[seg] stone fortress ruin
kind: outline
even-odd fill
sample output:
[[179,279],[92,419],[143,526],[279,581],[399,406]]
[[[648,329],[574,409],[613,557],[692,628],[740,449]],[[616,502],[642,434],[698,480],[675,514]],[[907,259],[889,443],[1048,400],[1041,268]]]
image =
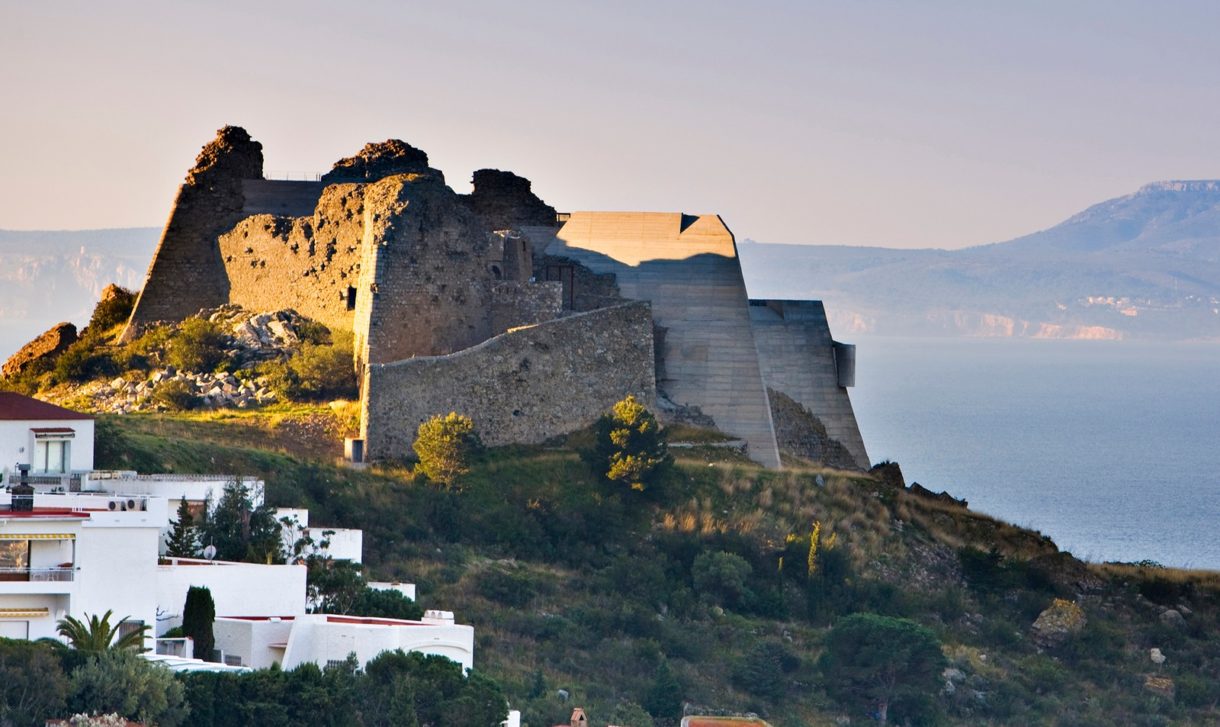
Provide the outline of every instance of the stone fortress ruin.
[[744,442],[748,456],[768,467],[780,467],[782,452],[844,468],[865,469],[870,465],[846,389],[854,380],[854,347],[832,341],[821,302],[748,299],[732,233],[717,215],[641,212],[557,212],[532,193],[530,181],[506,171],[476,170],[471,195],[456,194],[423,152],[399,140],[367,145],[315,181],[265,180],[261,145],[240,128],[228,126],[204,147],[178,194],[124,336],[156,321],[180,321],[202,310],[232,304],[254,311],[293,309],[336,330],[351,331],[360,386],[362,447],[367,460],[407,455],[421,420],[454,410],[470,416],[486,444],[535,443],[585,427],[628,393],[646,402],[665,421],[712,426]]

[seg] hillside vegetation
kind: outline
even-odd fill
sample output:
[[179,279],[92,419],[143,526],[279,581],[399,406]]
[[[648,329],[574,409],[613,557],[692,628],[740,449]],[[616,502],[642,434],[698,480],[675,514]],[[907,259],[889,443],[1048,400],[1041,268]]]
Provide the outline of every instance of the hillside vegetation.
[[[301,430],[343,426],[343,413],[324,405],[281,406],[238,412],[104,416],[99,422],[99,467],[254,474],[265,478],[271,504],[309,507],[316,522],[365,529],[365,562],[374,577],[417,582],[422,606],[450,609],[476,628],[476,670],[496,681],[531,726],[563,724],[574,705],[584,706],[593,724],[643,724],[650,713],[661,724],[675,724],[685,701],[705,711],[764,714],[774,725],[868,723],[866,711],[832,686],[844,671],[823,657],[833,626],[852,613],[873,613],[926,627],[939,645],[946,667],[921,691],[890,704],[888,717],[899,724],[1205,724],[1220,721],[1220,665],[1212,637],[1220,621],[1217,581],[1212,575],[1141,566],[1093,566],[1077,562],[1040,535],[973,513],[948,498],[923,497],[903,487],[895,464],[864,475],[796,466],[781,473],[758,468],[731,451],[705,445],[679,449],[676,463],[641,491],[603,480],[579,454],[590,447],[592,431],[550,446],[489,449],[476,456],[457,487],[437,488],[405,464],[359,471],[333,466],[327,452],[304,441]],[[1149,659],[1153,647],[1166,657],[1161,665]]]

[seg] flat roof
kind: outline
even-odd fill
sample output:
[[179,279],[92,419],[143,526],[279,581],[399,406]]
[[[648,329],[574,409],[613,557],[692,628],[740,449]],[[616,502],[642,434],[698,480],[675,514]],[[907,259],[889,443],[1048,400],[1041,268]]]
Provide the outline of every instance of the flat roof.
[[0,420],[74,420],[91,421],[95,417],[71,410],[14,392],[0,392]]
[[31,511],[16,511],[5,509],[0,505],[0,520],[9,519],[86,519],[90,517],[90,512],[75,510],[67,508],[54,508],[36,507]]

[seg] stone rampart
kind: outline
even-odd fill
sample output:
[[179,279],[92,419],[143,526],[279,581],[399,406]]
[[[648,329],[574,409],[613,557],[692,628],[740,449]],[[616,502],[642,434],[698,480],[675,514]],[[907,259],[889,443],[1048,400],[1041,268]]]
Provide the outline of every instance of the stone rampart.
[[570,316],[503,334],[472,348],[448,356],[424,357],[367,367],[364,385],[362,433],[370,459],[402,458],[409,453],[419,424],[430,417],[456,410],[472,418],[479,436],[490,446],[518,442],[537,443],[589,424],[629,393],[651,405],[655,400],[651,314],[647,303],[635,302]]

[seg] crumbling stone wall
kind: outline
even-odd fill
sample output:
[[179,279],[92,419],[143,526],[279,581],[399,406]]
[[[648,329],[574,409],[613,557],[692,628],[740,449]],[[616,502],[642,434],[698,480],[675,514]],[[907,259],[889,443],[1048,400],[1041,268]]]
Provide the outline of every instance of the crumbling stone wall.
[[241,180],[262,178],[262,148],[243,128],[227,126],[218,131],[216,138],[204,147],[179,191],[124,336],[130,338],[141,325],[160,320],[181,320],[205,308],[216,307],[228,302],[229,289],[216,240],[219,234],[229,229],[243,217],[244,198]]
[[325,188],[311,216],[291,217],[256,215],[241,220],[233,229],[219,237],[219,247],[229,286],[229,302],[252,311],[268,311],[290,306],[299,313],[339,330],[352,331],[363,240],[363,184],[335,184]]
[[517,442],[540,442],[590,424],[618,400],[631,393],[652,407],[655,401],[651,312],[648,303],[634,302],[592,312],[577,314],[497,336],[478,346],[448,356],[424,357],[368,367],[363,387],[362,432],[370,459],[402,458],[409,453],[419,424],[431,416],[456,411],[471,417],[480,436],[489,446]]
[[492,169],[482,169],[474,172],[472,181],[473,189],[471,194],[463,196],[463,200],[490,230],[513,229],[524,226],[554,226],[556,222],[556,210],[544,202],[532,192],[530,180],[510,172]]
[[536,257],[534,272],[535,279],[561,283],[563,287],[564,308],[575,311],[588,311],[619,304],[626,299],[621,295],[615,273],[597,273],[580,262],[569,257],[550,255]]

